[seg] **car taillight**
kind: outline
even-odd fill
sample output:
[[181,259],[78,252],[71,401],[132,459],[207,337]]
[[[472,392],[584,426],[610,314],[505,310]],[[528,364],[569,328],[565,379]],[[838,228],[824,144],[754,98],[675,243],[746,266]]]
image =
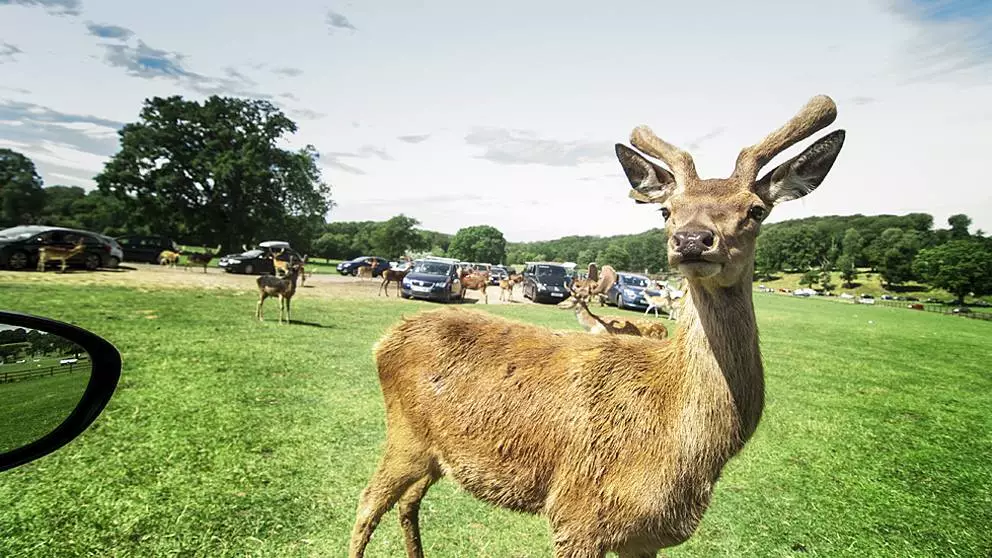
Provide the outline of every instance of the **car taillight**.
[[112,250],[111,246],[107,245],[103,245],[104,251],[109,254]]

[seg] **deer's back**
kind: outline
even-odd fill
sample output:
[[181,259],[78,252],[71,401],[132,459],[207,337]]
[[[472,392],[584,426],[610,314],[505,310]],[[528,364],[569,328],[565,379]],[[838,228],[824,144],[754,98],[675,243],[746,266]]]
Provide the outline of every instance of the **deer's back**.
[[678,373],[670,364],[673,349],[667,342],[622,336],[592,336],[585,333],[556,333],[549,330],[472,311],[442,310],[418,314],[395,327],[378,343],[375,354],[389,421],[398,413],[426,443],[443,469],[477,497],[509,508],[533,512],[541,511],[549,495],[575,482],[592,482],[595,490],[641,482],[657,487],[657,469],[633,479],[625,464],[645,463],[655,469],[671,465],[672,437],[682,404]]

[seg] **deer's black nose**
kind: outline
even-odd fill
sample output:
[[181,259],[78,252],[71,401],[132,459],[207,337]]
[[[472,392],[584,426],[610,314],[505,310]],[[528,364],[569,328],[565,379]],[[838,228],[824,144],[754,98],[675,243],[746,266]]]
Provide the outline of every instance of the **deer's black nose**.
[[681,231],[673,234],[672,238],[674,250],[682,257],[688,259],[699,258],[706,251],[713,246],[715,238],[713,232],[708,230],[698,230],[696,231]]

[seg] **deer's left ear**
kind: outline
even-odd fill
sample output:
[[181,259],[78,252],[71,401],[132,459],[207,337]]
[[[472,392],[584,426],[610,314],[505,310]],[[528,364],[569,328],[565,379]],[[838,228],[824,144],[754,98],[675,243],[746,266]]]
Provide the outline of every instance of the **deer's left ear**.
[[638,203],[662,203],[671,195],[676,183],[673,174],[667,170],[653,163],[632,149],[622,144],[615,144],[616,154],[632,188],[629,195]]
[[817,188],[823,181],[837,158],[844,143],[845,130],[838,130],[821,138],[797,156],[778,166],[755,183],[754,192],[766,203],[773,205],[803,197]]

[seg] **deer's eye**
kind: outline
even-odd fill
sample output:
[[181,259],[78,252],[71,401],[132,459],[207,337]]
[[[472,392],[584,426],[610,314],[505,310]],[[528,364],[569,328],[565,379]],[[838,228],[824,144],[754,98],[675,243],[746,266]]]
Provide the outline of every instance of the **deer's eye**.
[[755,206],[751,207],[748,213],[748,217],[756,221],[760,221],[767,215],[767,211],[763,206]]
[[670,211],[667,207],[664,207],[660,208],[660,211],[664,220],[668,220],[670,216]]

